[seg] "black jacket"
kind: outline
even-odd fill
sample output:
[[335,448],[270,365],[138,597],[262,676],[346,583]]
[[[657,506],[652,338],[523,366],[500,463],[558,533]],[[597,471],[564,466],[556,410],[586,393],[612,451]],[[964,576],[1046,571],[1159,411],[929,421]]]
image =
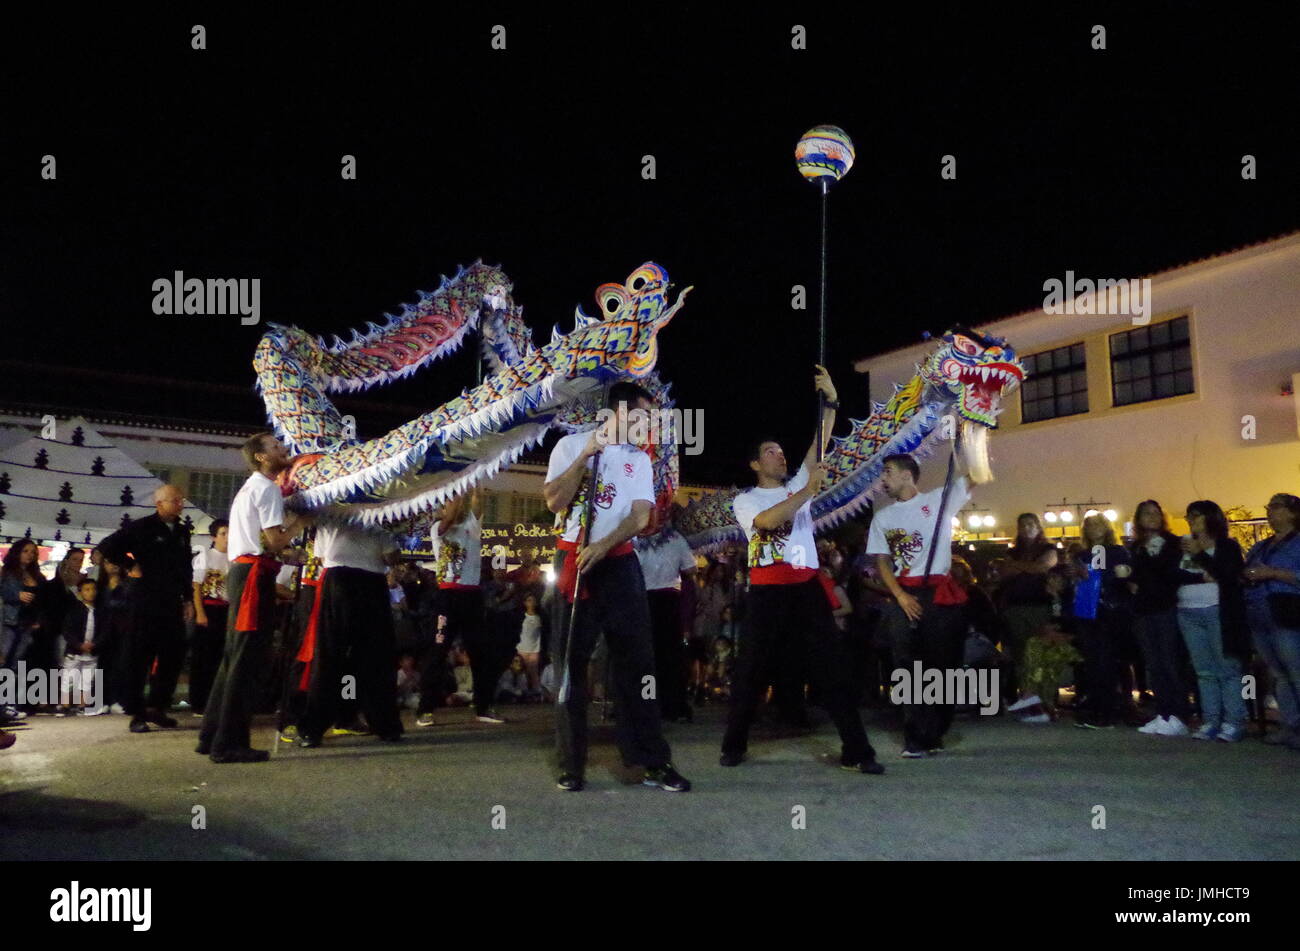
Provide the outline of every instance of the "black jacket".
[[192,556],[189,530],[179,523],[169,529],[158,515],[154,514],[134,521],[102,542],[101,547],[105,557],[119,563],[127,552],[131,553],[140,567],[142,576],[138,580],[137,593],[156,607],[179,605],[192,599]]
[[[1240,545],[1230,537],[1216,541],[1214,553],[1202,552],[1192,558],[1195,563],[1206,570],[1219,586],[1219,610],[1223,647],[1225,653],[1244,660],[1251,656],[1251,644],[1241,576],[1244,560]],[[1204,583],[1200,573],[1179,571],[1180,584]]]
[[[65,653],[71,654],[81,653],[75,648],[84,641],[86,624],[89,613],[88,607],[78,600],[65,611],[62,628],[62,633],[65,643]],[[94,655],[104,655],[111,647],[113,633],[108,610],[95,606],[94,613],[95,628],[92,642]]]
[[1180,539],[1171,533],[1162,532],[1165,543],[1160,553],[1153,557],[1148,553],[1145,544],[1136,539],[1129,548],[1133,569],[1131,579],[1138,586],[1133,601],[1134,614],[1148,615],[1176,609],[1177,603],[1177,588],[1182,584],[1180,566],[1182,555]]

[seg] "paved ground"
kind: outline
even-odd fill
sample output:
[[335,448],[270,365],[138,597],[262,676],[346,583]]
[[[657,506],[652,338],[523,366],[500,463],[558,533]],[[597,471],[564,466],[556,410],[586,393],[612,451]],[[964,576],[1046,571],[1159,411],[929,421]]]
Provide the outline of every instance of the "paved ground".
[[[1300,856],[1300,753],[1251,741],[1232,746],[1138,735],[1129,729],[1100,733],[1075,729],[1067,722],[1035,728],[999,718],[959,718],[948,754],[920,761],[901,760],[899,733],[877,722],[871,734],[889,771],[883,778],[846,773],[820,761],[838,748],[828,723],[808,736],[758,734],[745,765],[729,770],[717,766],[722,710],[707,707],[696,724],[669,727],[675,762],[697,787],[685,795],[643,787],[621,769],[608,726],[596,728],[587,792],[565,795],[554,788],[549,760],[551,708],[512,708],[510,725],[472,723],[464,710],[441,710],[437,727],[411,730],[403,744],[381,744],[365,736],[330,739],[317,751],[275,742],[270,722],[259,725],[254,745],[279,747],[270,764],[218,766],[192,752],[199,720],[186,718],[178,730],[131,736],[124,717],[37,719],[0,758],[0,859],[88,859],[752,859],[1294,859]],[[191,828],[194,806],[204,806],[207,829]],[[1105,807],[1105,830],[1094,829],[1094,806]],[[801,806],[807,828],[792,828]]]

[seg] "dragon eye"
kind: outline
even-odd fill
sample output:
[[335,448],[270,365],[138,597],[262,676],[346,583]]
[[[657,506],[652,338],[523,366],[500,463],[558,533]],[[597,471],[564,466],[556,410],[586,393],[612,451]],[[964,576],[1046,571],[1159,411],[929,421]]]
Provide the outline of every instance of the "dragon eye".
[[969,338],[961,335],[954,336],[954,347],[961,353],[965,355],[974,355],[979,353],[980,349],[979,345]]

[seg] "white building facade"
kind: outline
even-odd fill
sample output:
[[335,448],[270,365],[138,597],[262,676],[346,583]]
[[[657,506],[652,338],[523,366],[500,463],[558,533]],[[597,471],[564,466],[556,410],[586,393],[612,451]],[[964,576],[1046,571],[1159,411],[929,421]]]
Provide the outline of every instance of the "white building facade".
[[[1141,499],[1156,498],[1173,520],[1191,500],[1210,499],[1241,516],[1261,517],[1269,496],[1277,492],[1300,493],[1300,237],[1297,233],[1150,276],[1147,313],[1096,315],[1076,311],[1100,309],[1097,301],[1080,299],[1074,313],[1025,312],[972,328],[1007,339],[1029,371],[1024,386],[1004,399],[1004,411],[989,446],[995,481],[976,489],[971,504],[959,514],[964,528],[971,515],[992,516],[996,527],[982,529],[980,538],[1014,535],[1015,518],[1020,512],[1051,513],[1058,519],[1050,534],[1076,535],[1079,518],[1089,509],[1116,511],[1116,530],[1123,530]],[[858,360],[854,368],[869,374],[872,399],[887,400],[893,383],[906,381],[935,343],[930,342]],[[931,462],[922,474],[925,487],[943,479],[942,463]],[[1073,531],[1062,529],[1061,512],[1069,512]]]

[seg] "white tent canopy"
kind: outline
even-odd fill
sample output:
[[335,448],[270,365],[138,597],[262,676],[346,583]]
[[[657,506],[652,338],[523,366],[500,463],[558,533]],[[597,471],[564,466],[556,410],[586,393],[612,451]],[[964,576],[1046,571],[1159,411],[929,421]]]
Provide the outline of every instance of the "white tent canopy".
[[[25,537],[38,541],[96,544],[134,519],[154,514],[153,498],[162,483],[123,451],[112,445],[81,417],[56,423],[55,439],[33,436],[0,451],[0,541]],[[180,520],[188,520],[195,534],[204,533],[212,518],[186,501]]]

